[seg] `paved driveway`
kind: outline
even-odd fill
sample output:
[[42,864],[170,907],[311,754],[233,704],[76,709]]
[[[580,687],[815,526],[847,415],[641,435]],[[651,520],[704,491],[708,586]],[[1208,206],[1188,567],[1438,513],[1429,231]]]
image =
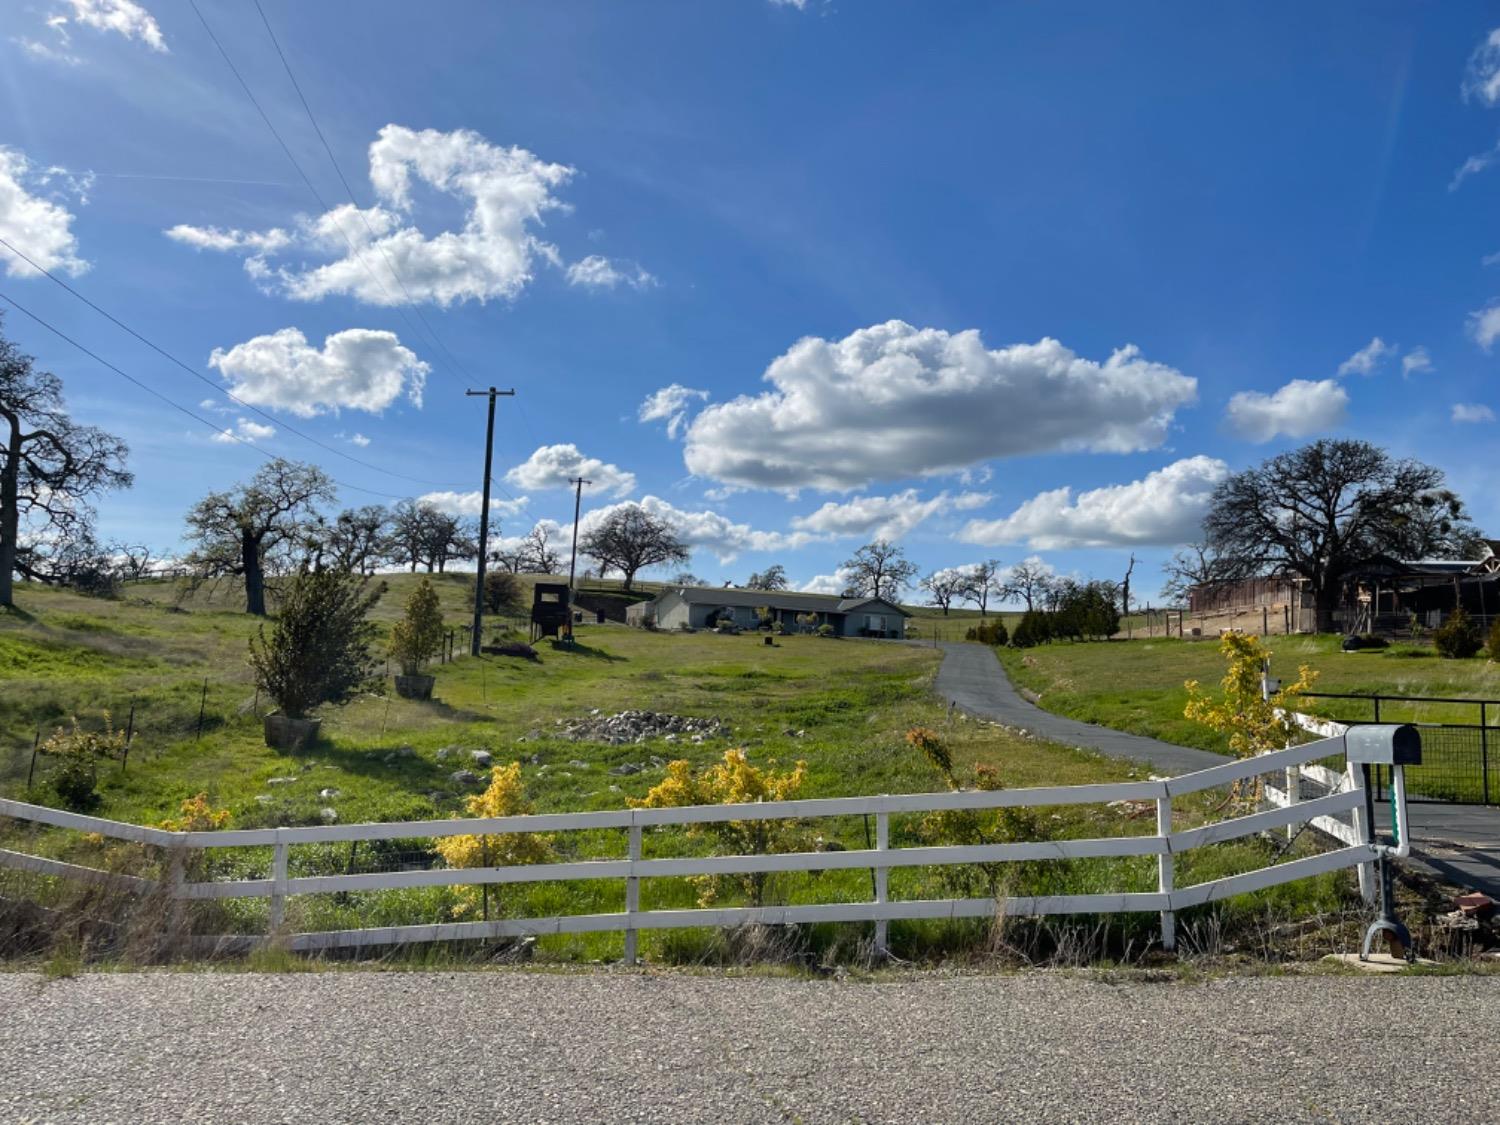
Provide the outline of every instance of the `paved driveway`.
[[43,1122],[670,1122],[778,1122],[1474,1121],[1490,1118],[1500,1047],[1485,1013],[1500,1005],[1500,977],[1244,978],[1193,983],[1118,984],[1050,973],[998,976],[917,975],[874,983],[595,970],[569,974],[514,971],[451,974],[339,972],[274,976],[204,973],[99,974],[49,984],[32,975],[0,975],[0,1120]]

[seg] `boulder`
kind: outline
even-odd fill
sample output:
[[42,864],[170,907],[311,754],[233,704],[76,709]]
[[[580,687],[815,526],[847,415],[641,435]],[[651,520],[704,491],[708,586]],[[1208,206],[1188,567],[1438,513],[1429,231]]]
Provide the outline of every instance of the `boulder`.
[[300,779],[294,776],[281,776],[279,777],[273,777],[267,780],[265,784],[268,786],[280,786],[294,783]]
[[479,767],[487,768],[491,766],[493,760],[492,755],[489,751],[480,749],[470,750],[470,758]]
[[465,786],[477,784],[480,779],[476,774],[467,769],[460,769],[450,774],[449,779],[452,783]]
[[340,790],[333,788],[325,788],[319,791],[319,798],[326,800],[332,800],[338,798],[341,794]]
[[336,810],[330,807],[325,807],[320,810],[320,818],[324,824],[332,824],[338,822],[339,816]]

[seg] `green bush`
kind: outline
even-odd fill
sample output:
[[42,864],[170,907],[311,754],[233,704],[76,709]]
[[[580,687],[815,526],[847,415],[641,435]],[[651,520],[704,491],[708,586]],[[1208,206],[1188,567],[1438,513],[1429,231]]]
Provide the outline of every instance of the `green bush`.
[[988,645],[1001,646],[1006,645],[1009,639],[1008,632],[1003,622],[998,620],[971,627],[966,631],[966,639],[970,641],[977,641]]
[[825,623],[818,626],[815,631],[818,636],[823,637],[831,637],[835,635],[834,627],[831,624]]
[[310,710],[324,703],[343,703],[372,683],[375,673],[372,649],[376,628],[366,617],[385,587],[368,589],[366,579],[345,571],[300,571],[287,586],[278,619],[268,640],[263,625],[250,642],[250,660],[258,685],[289,718],[304,718]]
[[1010,636],[1009,642],[1013,647],[1022,648],[1032,647],[1050,641],[1052,634],[1048,615],[1042,611],[1028,610],[1023,616]]
[[98,762],[101,758],[113,760],[123,759],[127,746],[125,734],[114,729],[106,712],[105,728],[101,733],[80,729],[77,719],[73,719],[69,731],[59,728],[41,747],[41,752],[58,759],[59,764],[49,777],[49,784],[65,807],[78,812],[89,812],[99,803],[96,791]]
[[523,600],[520,582],[514,574],[501,570],[487,570],[483,590],[483,598],[486,612],[497,615],[503,613],[519,611],[523,606]]
[[1365,649],[1378,650],[1388,648],[1390,644],[1389,639],[1373,634],[1365,634],[1359,636],[1360,648]]
[[[420,673],[422,665],[434,658],[442,649],[445,633],[438,595],[430,580],[424,577],[408,596],[402,619],[393,627],[389,642],[390,653],[400,666],[404,675],[413,676]],[[487,579],[485,594],[489,592]]]
[[1497,617],[1493,622],[1489,631],[1486,646],[1488,658],[1492,661],[1500,663],[1500,617]]
[[1460,605],[1433,634],[1434,646],[1442,656],[1452,659],[1465,659],[1474,657],[1485,644],[1479,630],[1465,610]]

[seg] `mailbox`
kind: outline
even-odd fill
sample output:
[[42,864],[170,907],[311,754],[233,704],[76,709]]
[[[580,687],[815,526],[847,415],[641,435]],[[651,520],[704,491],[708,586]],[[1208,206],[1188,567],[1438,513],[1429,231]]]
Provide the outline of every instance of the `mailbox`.
[[1345,735],[1347,762],[1360,764],[1394,766],[1420,765],[1422,761],[1421,736],[1418,728],[1410,724],[1374,724],[1352,726]]

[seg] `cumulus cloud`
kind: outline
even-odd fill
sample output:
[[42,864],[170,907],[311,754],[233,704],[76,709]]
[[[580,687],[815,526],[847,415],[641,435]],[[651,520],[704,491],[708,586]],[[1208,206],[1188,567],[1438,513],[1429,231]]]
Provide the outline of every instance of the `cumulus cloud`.
[[666,420],[668,437],[674,439],[685,429],[693,400],[706,401],[710,395],[707,391],[687,387],[677,383],[673,383],[652,393],[639,405],[637,418],[641,422]]
[[300,330],[288,328],[212,353],[209,360],[230,384],[234,394],[248,403],[285,409],[304,418],[348,408],[379,414],[404,393],[413,404],[420,406],[429,366],[402,344],[394,333],[385,330],[349,329],[327,336],[321,349],[312,346]]
[[1132,345],[1118,350],[1102,363],[1081,358],[1053,338],[990,351],[974,329],[955,333],[892,321],[856,331],[840,341],[805,337],[771,364],[763,377],[773,389],[705,408],[688,426],[684,456],[688,469],[697,475],[753,488],[853,490],[875,481],[959,471],[989,458],[1065,450],[1126,452],[1156,447],[1165,439],[1174,411],[1196,399],[1196,380],[1162,364],[1146,361]]
[[849,589],[855,578],[854,572],[846,568],[838,567],[833,574],[814,575],[798,587],[799,592],[838,595]]
[[1279,435],[1302,437],[1339,426],[1345,418],[1349,399],[1347,392],[1332,379],[1317,381],[1293,380],[1272,394],[1251,391],[1239,392],[1230,399],[1225,415],[1232,431],[1242,438],[1254,442],[1266,442]]
[[[70,178],[60,169],[36,168],[20,150],[0,145],[0,235],[44,269],[65,272],[75,277],[87,270],[90,264],[80,257],[78,243],[71,229],[74,216],[56,198],[47,198],[41,193],[59,177],[63,177],[63,190],[81,198],[88,182]],[[37,276],[37,269],[7,251],[3,255],[8,277]]]
[[[477,517],[481,514],[483,506],[483,495],[481,490],[468,492],[446,491],[429,492],[417,498],[419,502],[430,504],[451,515]],[[491,513],[503,516],[514,516],[527,508],[530,499],[525,496],[508,499],[492,497],[490,501]]]
[[1221,460],[1201,455],[1178,461],[1132,482],[1084,491],[1075,496],[1068,486],[1038,494],[1001,520],[971,520],[958,537],[963,541],[987,546],[1023,542],[1038,550],[1089,547],[1175,545],[1195,537],[1215,487],[1229,475],[1228,465]]
[[[94,30],[118,34],[129,40],[138,40],[154,51],[167,54],[168,49],[158,23],[148,10],[134,0],[65,0],[67,7],[49,17],[46,22],[64,46],[71,42],[68,28],[70,24],[88,27]],[[78,61],[69,57],[68,61]]]
[[1353,354],[1338,367],[1338,374],[1342,376],[1352,374],[1371,375],[1385,357],[1395,352],[1394,346],[1386,344],[1380,337],[1376,336],[1363,348]]
[[1430,372],[1433,368],[1433,363],[1425,347],[1419,346],[1413,348],[1403,356],[1401,361],[1403,377]]
[[572,488],[572,480],[580,477],[591,481],[590,487],[622,497],[634,490],[637,481],[634,474],[596,458],[586,457],[572,442],[539,447],[525,462],[510,469],[506,474],[506,480],[521,488],[534,490]]
[[918,490],[914,488],[886,496],[862,496],[843,503],[828,502],[810,514],[794,518],[791,523],[794,528],[831,536],[868,535],[891,540],[899,539],[933,516],[955,511],[969,511],[982,506],[992,498],[988,493],[964,493],[954,496],[942,492],[925,501],[919,499]]
[[233,426],[213,435],[211,440],[222,443],[246,442],[251,443],[267,440],[274,436],[277,430],[272,426],[256,422],[239,416]]
[[356,432],[349,436],[347,440],[352,444],[362,448],[369,446],[372,439],[360,433]]
[[622,284],[638,289],[644,289],[656,284],[656,278],[637,264],[616,263],[601,255],[591,255],[569,265],[565,272],[566,279],[570,285],[597,289],[601,288],[612,289]]
[[1452,406],[1452,421],[1459,423],[1487,423],[1496,421],[1496,415],[1490,407],[1482,404],[1461,404]]
[[1495,301],[1485,308],[1471,313],[1468,322],[1469,334],[1485,351],[1489,351],[1495,340],[1500,337],[1500,301]]
[[[546,161],[522,147],[494,145],[472,130],[416,130],[388,123],[369,147],[370,177],[377,203],[366,210],[345,204],[317,217],[301,217],[292,225],[256,233],[180,224],[167,232],[170,238],[202,248],[246,254],[246,270],[261,284],[298,300],[317,300],[330,295],[347,295],[376,306],[431,302],[442,306],[473,300],[516,297],[532,279],[538,261],[561,267],[560,251],[537,234],[549,212],[568,209],[555,193],[574,175],[573,167]],[[460,202],[466,213],[461,229],[427,235],[415,224],[416,186]],[[574,264],[577,285],[648,284],[653,280],[642,268],[623,269],[597,255]],[[294,251],[334,258],[317,265],[307,260],[273,267],[270,258]]]
[[[725,565],[745,552],[795,550],[818,540],[818,536],[802,531],[789,533],[759,530],[712,511],[687,511],[653,495],[648,495],[638,501],[626,501],[593,509],[585,513],[578,524],[581,537],[621,509],[637,507],[668,524],[679,538],[693,551],[707,551]],[[564,539],[571,538],[572,524],[562,525],[549,520],[540,523]]]

